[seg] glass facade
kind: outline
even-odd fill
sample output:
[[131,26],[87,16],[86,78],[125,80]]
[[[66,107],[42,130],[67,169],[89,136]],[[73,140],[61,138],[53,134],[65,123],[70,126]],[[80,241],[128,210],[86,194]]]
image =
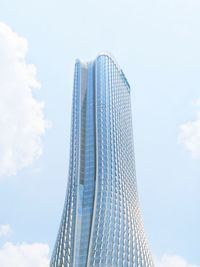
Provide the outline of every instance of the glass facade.
[[52,267],[154,267],[145,236],[139,208],[135,171],[133,133],[132,127],[130,87],[121,69],[110,55],[102,53],[92,62],[88,63],[76,62],[75,68],[72,115],[70,156],[69,175],[67,193],[62,217],[57,239],[50,265]]

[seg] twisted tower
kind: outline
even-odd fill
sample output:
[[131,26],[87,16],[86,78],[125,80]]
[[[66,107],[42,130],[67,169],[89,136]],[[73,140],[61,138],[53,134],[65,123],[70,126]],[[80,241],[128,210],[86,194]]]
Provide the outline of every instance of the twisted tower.
[[50,265],[52,267],[154,267],[148,248],[143,228],[139,207],[135,173],[134,150],[131,110],[130,87],[121,69],[112,57],[105,53],[101,53],[93,62],[83,63],[78,60],[75,66],[73,98],[69,173],[67,193],[60,226]]

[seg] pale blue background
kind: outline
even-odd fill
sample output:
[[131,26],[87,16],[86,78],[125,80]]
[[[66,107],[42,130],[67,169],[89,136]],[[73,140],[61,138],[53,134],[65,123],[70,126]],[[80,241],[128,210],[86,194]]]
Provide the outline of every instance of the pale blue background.
[[67,181],[69,146],[71,101],[73,78],[74,61],[78,57],[83,60],[89,60],[94,59],[98,52],[104,50],[111,51],[123,69],[132,88],[135,147],[137,175],[141,206],[146,231],[153,254],[159,256],[165,253],[174,253],[184,257],[191,263],[200,264],[200,233],[199,229],[200,221],[199,196],[200,181],[200,160],[195,159],[178,144],[178,137],[179,125],[195,118],[196,110],[192,103],[200,96],[200,2],[196,0],[157,0],[152,1],[144,0],[137,1],[131,0],[104,0],[100,1],[90,0],[80,1],[54,0],[37,0],[33,1],[21,0],[0,0],[0,20],[8,25],[20,35],[26,37],[29,43],[28,61],[36,65],[38,72],[38,78],[42,85],[41,91],[35,93],[35,97],[45,102],[45,117],[52,122],[52,127],[47,130],[43,139],[44,145],[44,152],[41,158],[30,167],[21,171],[15,176],[0,183],[0,203],[1,223],[9,223],[13,229],[12,242],[46,242],[52,248],[55,240],[63,206]]

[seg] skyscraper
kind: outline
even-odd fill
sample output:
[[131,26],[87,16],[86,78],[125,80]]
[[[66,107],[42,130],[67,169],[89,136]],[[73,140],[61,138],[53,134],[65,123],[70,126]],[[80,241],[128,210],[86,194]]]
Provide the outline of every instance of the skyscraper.
[[93,62],[83,63],[78,60],[75,65],[73,100],[71,127],[71,141],[68,185],[65,203],[60,226],[50,265],[52,267],[152,267],[153,265],[143,229],[139,207],[135,173],[134,152],[131,109],[130,87],[123,72],[114,59],[108,53],[101,53]]

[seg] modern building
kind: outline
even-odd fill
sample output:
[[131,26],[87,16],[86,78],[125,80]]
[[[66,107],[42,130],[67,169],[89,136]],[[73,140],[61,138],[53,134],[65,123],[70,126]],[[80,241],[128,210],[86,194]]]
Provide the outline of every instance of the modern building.
[[101,53],[93,62],[85,63],[77,60],[75,67],[71,129],[71,140],[68,187],[60,226],[50,265],[52,267],[154,267],[145,236],[139,208],[135,171],[133,134],[131,108],[130,87],[123,72],[114,59],[108,53]]

